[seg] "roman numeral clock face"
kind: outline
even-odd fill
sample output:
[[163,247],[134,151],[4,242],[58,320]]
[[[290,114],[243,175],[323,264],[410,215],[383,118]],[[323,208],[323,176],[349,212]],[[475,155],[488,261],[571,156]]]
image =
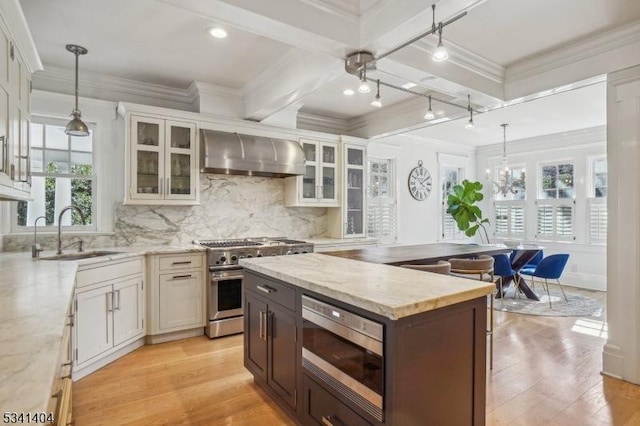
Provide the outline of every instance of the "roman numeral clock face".
[[432,188],[432,179],[427,169],[422,166],[422,161],[418,161],[418,167],[413,168],[409,176],[408,182],[409,190],[414,199],[421,201],[426,200],[430,193]]

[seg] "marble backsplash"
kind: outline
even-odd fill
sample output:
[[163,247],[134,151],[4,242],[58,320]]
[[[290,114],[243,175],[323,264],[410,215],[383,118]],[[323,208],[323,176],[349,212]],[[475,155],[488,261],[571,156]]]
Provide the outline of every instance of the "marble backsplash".
[[[201,206],[149,206],[115,205],[115,216],[114,233],[79,233],[63,232],[63,247],[69,246],[65,251],[74,251],[77,247],[76,241],[82,238],[85,249],[120,246],[171,245],[189,244],[194,239],[238,238],[267,236],[271,237],[282,236],[302,239],[323,236],[327,228],[327,208],[284,207],[284,179],[246,176],[233,176],[213,174],[201,174]],[[33,234],[8,234],[1,236],[3,251],[29,251],[33,242]],[[55,250],[57,245],[57,234],[38,232],[38,241],[45,250]]]
[[194,239],[209,239],[273,236],[284,236],[292,238],[310,238],[325,235],[327,227],[327,215],[326,208],[284,207],[284,179],[246,176],[234,176],[214,174],[200,174],[200,206],[145,206],[117,205],[115,212],[115,235],[116,245],[134,246],[163,244],[174,245],[188,244]]

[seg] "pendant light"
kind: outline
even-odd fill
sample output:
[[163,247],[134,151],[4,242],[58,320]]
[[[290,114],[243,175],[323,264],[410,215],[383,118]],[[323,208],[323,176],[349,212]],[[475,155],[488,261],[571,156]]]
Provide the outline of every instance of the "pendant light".
[[433,111],[432,112],[431,100],[431,96],[430,94],[428,98],[429,100],[429,106],[424,116],[424,119],[429,120],[433,120],[435,117],[435,115]]
[[86,48],[76,45],[66,45],[67,50],[75,55],[75,107],[71,113],[72,119],[67,125],[65,129],[65,134],[72,136],[78,136],[82,137],[89,136],[89,130],[86,124],[81,119],[81,113],[78,107],[78,59],[79,55],[83,55],[88,53]]
[[374,99],[371,103],[372,106],[377,107],[382,107],[382,105],[380,95],[380,83],[378,79],[377,82],[377,93]]
[[438,33],[439,41],[437,47],[434,52],[431,59],[435,62],[441,62],[446,61],[449,57],[447,50],[444,46],[442,42],[442,23],[439,24]]
[[470,114],[470,117],[468,122],[466,123],[465,128],[468,129],[474,129],[475,127],[473,120],[473,110],[470,103],[470,95],[468,95],[468,106],[467,108]]

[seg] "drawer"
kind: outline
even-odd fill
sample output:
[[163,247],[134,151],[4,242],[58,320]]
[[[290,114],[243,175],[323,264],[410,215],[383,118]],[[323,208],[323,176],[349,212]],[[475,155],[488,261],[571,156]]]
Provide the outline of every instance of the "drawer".
[[371,426],[371,424],[361,417],[355,412],[305,374],[303,378],[304,405],[303,410],[303,424],[316,424],[324,426],[341,426],[345,425],[354,426]]
[[295,289],[286,286],[276,281],[252,274],[245,273],[245,278],[242,284],[245,286],[245,290],[249,290],[259,294],[270,301],[272,301],[282,305],[288,309],[294,311],[296,310],[296,296]]
[[107,281],[131,275],[143,273],[143,261],[141,257],[128,260],[123,262],[109,263],[102,265],[90,266],[88,265],[79,270],[76,275],[76,287],[79,288],[85,286]]
[[204,254],[201,253],[197,254],[185,254],[165,255],[159,256],[159,270],[162,271],[190,268],[201,268],[203,264]]

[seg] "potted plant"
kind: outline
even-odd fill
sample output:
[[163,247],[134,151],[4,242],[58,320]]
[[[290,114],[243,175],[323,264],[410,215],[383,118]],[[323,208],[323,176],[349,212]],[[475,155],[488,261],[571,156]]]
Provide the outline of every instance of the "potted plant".
[[[457,225],[460,230],[465,232],[465,236],[472,237],[477,233],[479,229],[482,229],[486,243],[489,243],[488,235],[484,225],[489,223],[488,219],[482,217],[482,211],[475,203],[480,201],[484,198],[482,193],[480,192],[483,186],[480,182],[471,182],[465,179],[462,183],[454,186],[452,192],[448,195],[447,202],[448,206],[447,213],[451,214]],[[480,237],[484,243],[483,236],[481,232]]]

